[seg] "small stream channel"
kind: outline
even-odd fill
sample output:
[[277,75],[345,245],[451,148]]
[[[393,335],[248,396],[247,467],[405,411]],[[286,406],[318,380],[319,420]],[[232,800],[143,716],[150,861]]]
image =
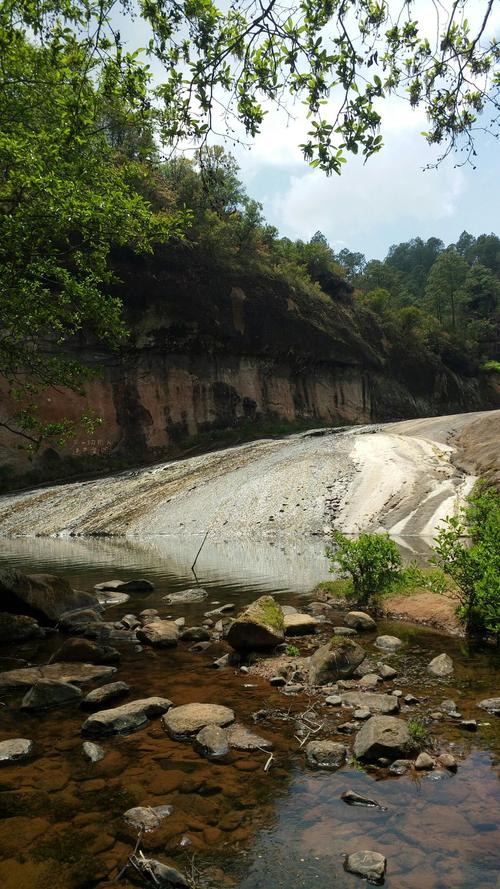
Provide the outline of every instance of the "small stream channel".
[[[189,643],[180,643],[177,649],[137,649],[133,644],[119,645],[122,658],[116,677],[132,685],[132,698],[158,695],[170,698],[176,705],[193,701],[227,704],[235,710],[237,720],[275,743],[275,757],[269,772],[264,772],[265,752],[235,752],[228,764],[210,763],[196,755],[189,743],[171,741],[155,718],[141,731],[100,741],[108,754],[94,765],[82,756],[80,729],[86,715],[77,706],[32,714],[18,710],[20,696],[5,696],[0,715],[0,738],[27,737],[37,742],[37,756],[30,762],[0,769],[0,886],[4,889],[77,889],[131,885],[126,878],[113,882],[135,844],[135,835],[123,824],[122,813],[131,806],[172,804],[173,812],[159,831],[144,835],[141,849],[191,874],[201,873],[199,885],[219,889],[353,889],[364,884],[343,870],[343,854],[365,848],[384,853],[388,862],[385,885],[391,889],[499,889],[499,802],[500,720],[477,708],[477,701],[498,694],[498,653],[410,624],[381,621],[377,630],[399,636],[405,643],[398,655],[382,655],[373,647],[374,633],[359,638],[369,654],[397,668],[400,676],[382,690],[399,688],[420,698],[420,704],[402,708],[402,716],[427,719],[445,697],[454,699],[464,718],[478,719],[478,732],[470,735],[449,717],[428,722],[435,750],[452,752],[460,762],[456,775],[443,770],[394,776],[386,770],[364,771],[351,762],[336,772],[308,770],[297,740],[295,720],[279,718],[279,714],[300,714],[308,704],[307,695],[287,696],[252,674],[245,676],[234,668],[212,670],[211,664],[226,648],[216,642],[204,653],[188,652]],[[118,619],[126,613],[156,607],[162,615],[185,616],[187,625],[199,625],[205,611],[227,601],[242,605],[266,591],[277,596],[282,604],[304,605],[317,581],[328,576],[322,541],[273,547],[236,543],[207,548],[197,566],[198,581],[210,593],[204,603],[168,606],[161,597],[194,585],[189,567],[193,541],[33,540],[0,541],[0,567],[63,574],[76,588],[88,589],[105,579],[146,577],[155,583],[155,593],[133,594],[128,602],[106,611],[106,619]],[[6,670],[12,657],[43,664],[62,640],[56,633],[41,642],[4,646],[0,652]],[[432,657],[445,651],[455,660],[455,675],[446,681],[431,679],[424,669]],[[318,710],[325,722],[324,734],[352,746],[353,736],[333,736],[336,724],[349,718],[321,705]],[[340,797],[347,788],[377,800],[385,810],[347,806]],[[305,654],[320,644],[310,638],[296,642]],[[263,708],[276,714],[255,724],[252,715]],[[342,624],[341,614],[334,614],[334,623]]]

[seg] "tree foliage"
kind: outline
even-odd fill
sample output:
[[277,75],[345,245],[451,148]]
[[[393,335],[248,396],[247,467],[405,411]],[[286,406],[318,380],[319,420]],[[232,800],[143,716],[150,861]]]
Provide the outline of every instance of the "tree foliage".
[[374,603],[399,578],[401,571],[401,557],[397,546],[387,534],[373,534],[363,533],[356,539],[352,539],[337,530],[332,535],[334,547],[327,549],[327,555],[331,563],[330,570],[333,574],[339,572],[344,577],[350,577],[352,584],[352,597],[360,604]]

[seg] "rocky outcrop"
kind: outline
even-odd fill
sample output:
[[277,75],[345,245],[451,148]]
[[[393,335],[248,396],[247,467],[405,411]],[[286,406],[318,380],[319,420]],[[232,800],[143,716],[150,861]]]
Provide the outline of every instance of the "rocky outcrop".
[[96,597],[86,592],[74,590],[64,578],[53,575],[44,574],[36,575],[27,575],[14,570],[0,572],[0,599],[2,610],[16,614],[26,614],[50,624],[55,624],[64,613],[83,608],[92,608],[96,606]]

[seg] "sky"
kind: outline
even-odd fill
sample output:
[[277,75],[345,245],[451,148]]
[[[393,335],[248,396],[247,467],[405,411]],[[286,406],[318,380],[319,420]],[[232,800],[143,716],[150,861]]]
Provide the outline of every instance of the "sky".
[[[341,175],[328,176],[307,166],[298,147],[305,139],[308,127],[302,105],[289,106],[287,114],[273,110],[267,114],[261,132],[249,147],[227,141],[224,145],[237,159],[248,194],[262,204],[266,220],[277,227],[282,236],[307,240],[319,229],[336,251],[345,248],[364,253],[367,258],[383,258],[391,245],[415,237],[439,237],[447,244],[456,241],[464,229],[475,235],[492,232],[500,234],[500,142],[487,134],[478,134],[475,170],[469,165],[460,166],[461,155],[452,154],[435,169],[424,169],[440,155],[439,147],[430,147],[420,133],[429,127],[420,109],[413,110],[403,98],[391,97],[381,101],[383,149],[364,164],[361,158],[350,155]],[[432,0],[416,0],[412,8],[422,27],[432,34],[436,7]],[[146,44],[147,36],[141,32],[141,20],[122,22],[122,33],[131,48]],[[482,20],[487,0],[469,0],[466,11],[472,26]],[[489,24],[490,36],[500,30],[500,2]],[[162,76],[153,63],[155,79]],[[220,0],[222,8],[229,0]],[[451,4],[444,0],[443,8]]]

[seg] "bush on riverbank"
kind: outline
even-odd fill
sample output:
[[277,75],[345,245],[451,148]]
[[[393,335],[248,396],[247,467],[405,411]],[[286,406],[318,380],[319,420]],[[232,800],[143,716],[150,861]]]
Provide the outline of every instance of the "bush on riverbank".
[[340,570],[341,575],[350,579],[350,588],[346,587],[347,598],[354,598],[360,605],[375,604],[377,599],[392,586],[395,580],[400,577],[402,566],[401,557],[397,546],[387,534],[375,534],[361,533],[358,539],[351,539],[337,530],[332,536],[336,548],[327,548],[327,555],[331,564],[330,571],[334,573]]

